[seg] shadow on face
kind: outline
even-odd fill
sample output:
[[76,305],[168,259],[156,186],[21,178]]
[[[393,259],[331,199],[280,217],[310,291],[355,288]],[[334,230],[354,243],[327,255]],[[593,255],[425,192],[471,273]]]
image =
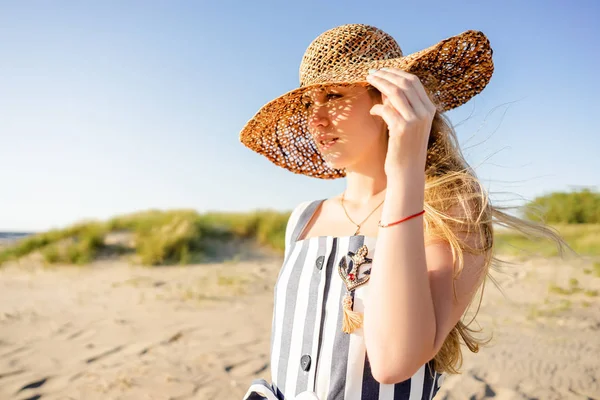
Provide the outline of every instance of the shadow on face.
[[370,110],[373,105],[381,102],[381,96],[378,90],[370,86],[352,85],[354,86],[333,86],[315,89],[308,91],[303,95],[302,102],[307,113],[308,128],[319,152],[330,168],[347,168],[365,157],[381,151],[383,146],[387,147],[387,133],[384,122],[380,117],[371,115]]

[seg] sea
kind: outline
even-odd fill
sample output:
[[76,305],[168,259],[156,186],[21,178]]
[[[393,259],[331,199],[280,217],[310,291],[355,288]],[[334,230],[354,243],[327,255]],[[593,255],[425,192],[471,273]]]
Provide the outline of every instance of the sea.
[[4,232],[0,231],[0,247],[11,244],[12,243],[18,240],[34,234],[36,232]]

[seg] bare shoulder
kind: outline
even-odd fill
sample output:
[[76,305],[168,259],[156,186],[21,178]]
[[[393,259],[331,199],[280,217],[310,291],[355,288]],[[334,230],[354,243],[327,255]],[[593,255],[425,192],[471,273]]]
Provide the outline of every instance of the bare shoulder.
[[341,195],[337,195],[329,198],[325,199],[321,205],[318,210],[320,215],[326,216],[330,216],[334,215],[338,208],[341,200]]
[[307,223],[303,232],[299,237],[302,239],[315,236],[319,236],[334,235],[339,233],[340,229],[339,215],[337,215],[336,202],[339,202],[339,196],[328,198],[321,202],[315,209],[313,214]]

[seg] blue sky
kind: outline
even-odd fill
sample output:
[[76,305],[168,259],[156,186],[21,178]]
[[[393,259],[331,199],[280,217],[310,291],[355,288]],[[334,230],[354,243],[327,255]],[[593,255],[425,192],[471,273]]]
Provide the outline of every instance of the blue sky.
[[598,188],[600,167],[598,122],[600,82],[597,76],[600,5],[595,1],[429,1],[425,2],[285,1],[0,1],[0,230],[33,231],[65,226],[83,219],[102,219],[147,208],[244,211],[262,207],[288,211],[300,201],[329,197],[343,192],[345,180],[320,180],[290,173],[241,145],[237,133],[264,103],[298,86],[299,61],[310,42],[325,30],[347,23],[371,24],[393,35],[407,55],[469,29],[481,30],[488,36],[494,49],[495,71],[490,83],[480,95],[448,114],[455,124],[467,157],[499,205],[513,205],[549,192],[584,186]]

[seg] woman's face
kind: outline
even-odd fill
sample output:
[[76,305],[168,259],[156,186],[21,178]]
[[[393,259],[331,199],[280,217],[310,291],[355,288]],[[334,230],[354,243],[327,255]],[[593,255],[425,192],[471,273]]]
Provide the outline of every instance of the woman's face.
[[338,169],[349,168],[368,157],[376,155],[387,147],[387,134],[384,121],[377,116],[371,115],[369,111],[375,103],[375,98],[371,95],[366,87],[358,86],[333,86],[306,92],[303,96],[302,101],[307,110],[308,128],[319,150],[329,167]]

